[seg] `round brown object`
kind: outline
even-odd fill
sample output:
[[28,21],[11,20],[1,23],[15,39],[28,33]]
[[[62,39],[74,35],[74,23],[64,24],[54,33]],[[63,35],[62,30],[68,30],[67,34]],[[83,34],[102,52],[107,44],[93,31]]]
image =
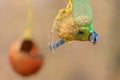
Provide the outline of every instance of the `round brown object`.
[[34,43],[30,40],[19,40],[15,42],[14,42],[10,48],[9,53],[9,57],[10,63],[15,71],[19,73],[24,76],[28,76],[36,72],[40,69],[41,69],[41,68],[43,64],[43,59],[41,55],[40,57],[40,55],[37,48],[36,47]]
[[56,23],[54,25],[54,29],[58,37],[59,37],[66,41],[70,41],[74,40],[75,36],[76,36],[79,30],[79,28],[74,22],[74,20],[72,14],[71,13],[69,14],[63,18],[64,19],[58,20],[56,19],[54,23]]

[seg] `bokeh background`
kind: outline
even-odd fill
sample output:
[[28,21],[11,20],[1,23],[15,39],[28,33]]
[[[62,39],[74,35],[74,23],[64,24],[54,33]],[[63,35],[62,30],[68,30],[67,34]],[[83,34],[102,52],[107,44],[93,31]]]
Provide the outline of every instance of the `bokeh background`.
[[58,9],[63,8],[65,7],[68,2],[68,0],[32,0],[33,17],[32,28],[32,36],[34,40],[37,44],[41,53],[45,56],[44,59],[44,64],[42,69],[37,73],[31,76],[27,77],[23,77],[16,73],[11,67],[9,63],[8,56],[8,50],[11,44],[12,43],[22,36],[26,28],[26,22],[27,18],[26,13],[26,1],[24,0],[0,0],[0,80],[120,80],[120,11],[119,9],[120,5],[120,1],[118,0],[89,0],[93,11],[94,29],[99,35],[99,41],[96,46],[94,46],[89,42],[82,42],[74,41],[70,44],[67,44],[63,45],[55,50],[55,55],[51,55],[51,53],[49,49],[48,50],[49,35],[52,27],[53,21],[58,12]]

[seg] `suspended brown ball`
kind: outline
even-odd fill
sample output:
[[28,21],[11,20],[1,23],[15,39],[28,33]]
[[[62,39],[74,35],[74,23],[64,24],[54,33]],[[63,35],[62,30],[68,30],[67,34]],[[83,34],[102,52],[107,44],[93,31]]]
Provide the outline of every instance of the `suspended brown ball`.
[[60,15],[63,14],[61,19],[57,19],[57,17],[54,22],[54,23],[53,27],[54,25],[54,29],[58,37],[61,38],[66,41],[70,41],[74,40],[76,35],[77,35],[79,31],[79,27],[76,23],[75,25],[74,19],[72,13],[65,13],[67,14],[63,13],[65,14],[62,13],[58,15]]
[[36,46],[32,40],[28,40],[22,39],[24,40],[19,40],[13,43],[9,50],[9,59],[10,63],[15,71],[24,76],[28,76],[35,73],[40,69],[42,68],[43,62],[43,58],[39,53],[39,52]]

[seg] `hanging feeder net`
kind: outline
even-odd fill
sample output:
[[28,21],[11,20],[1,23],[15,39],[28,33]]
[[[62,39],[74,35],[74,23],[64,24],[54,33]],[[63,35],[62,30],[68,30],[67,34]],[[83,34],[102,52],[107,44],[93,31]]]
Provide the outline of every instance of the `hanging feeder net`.
[[73,0],[73,13],[75,22],[81,27],[89,27],[89,32],[93,32],[92,25],[92,13],[89,2],[88,0]]

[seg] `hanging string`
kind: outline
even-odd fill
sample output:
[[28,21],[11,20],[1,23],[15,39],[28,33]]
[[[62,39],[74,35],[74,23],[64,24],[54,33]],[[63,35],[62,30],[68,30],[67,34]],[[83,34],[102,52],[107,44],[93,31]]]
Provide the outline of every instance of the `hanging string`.
[[66,8],[68,9],[65,9],[69,11],[68,12],[72,11],[73,6],[72,5],[72,1],[74,0],[69,0],[69,2]]
[[31,33],[32,21],[32,11],[31,0],[26,0],[27,6],[27,28],[24,35],[26,39],[31,39]]

